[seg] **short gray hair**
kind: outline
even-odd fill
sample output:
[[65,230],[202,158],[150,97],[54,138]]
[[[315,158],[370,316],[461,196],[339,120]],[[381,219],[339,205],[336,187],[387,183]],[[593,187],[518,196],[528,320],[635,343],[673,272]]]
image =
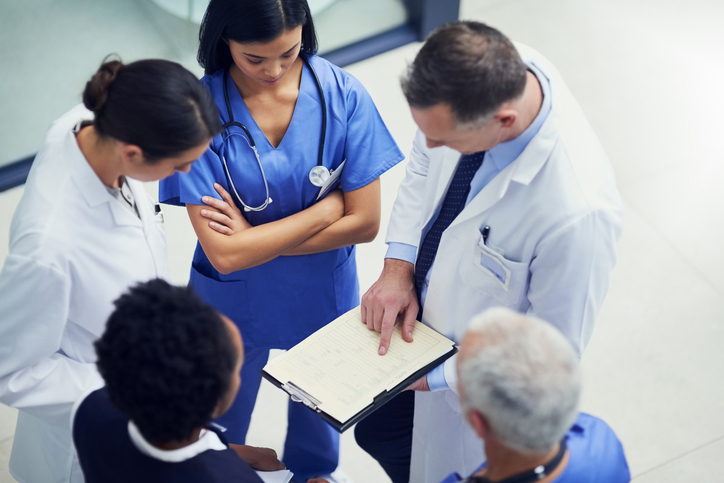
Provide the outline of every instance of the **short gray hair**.
[[516,313],[507,309],[498,308],[487,311],[473,319],[466,336],[468,347],[463,347],[459,369],[459,379],[463,394],[463,407],[466,414],[474,408],[486,417],[496,437],[507,446],[523,453],[540,453],[549,451],[565,434],[577,418],[581,387],[581,377],[578,357],[573,347],[557,329],[537,318]]

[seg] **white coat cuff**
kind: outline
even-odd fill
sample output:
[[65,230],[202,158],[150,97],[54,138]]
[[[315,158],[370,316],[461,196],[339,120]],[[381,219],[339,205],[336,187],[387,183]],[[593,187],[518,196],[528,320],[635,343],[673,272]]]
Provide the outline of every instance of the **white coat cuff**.
[[415,264],[416,258],[417,247],[408,244],[396,242],[390,242],[388,245],[388,249],[386,253],[385,258],[392,258],[401,260],[406,261],[410,263]]

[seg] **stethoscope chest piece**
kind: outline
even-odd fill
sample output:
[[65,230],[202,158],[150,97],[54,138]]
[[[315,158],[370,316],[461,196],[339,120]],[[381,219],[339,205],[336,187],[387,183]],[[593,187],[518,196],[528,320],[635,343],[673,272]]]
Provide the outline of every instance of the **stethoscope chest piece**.
[[[240,135],[253,151],[261,173],[264,184],[266,196],[265,200],[261,205],[254,207],[248,206],[242,199],[236,189],[227,164],[226,156],[222,153],[221,160],[227,178],[234,194],[246,211],[263,211],[272,201],[269,192],[269,185],[253,138],[249,130],[241,123],[235,122],[228,93],[228,84],[229,70],[225,69],[223,80],[223,88],[224,98],[229,119],[221,128],[225,130],[232,126],[238,127],[244,134],[231,132],[223,138],[224,145],[231,136]],[[317,88],[320,100],[322,113],[322,122],[318,153],[317,165],[310,170],[309,179],[312,184],[317,187],[323,187],[325,183],[331,176],[329,169],[323,166],[324,143],[326,132],[327,119],[326,104],[323,89],[315,70],[306,56],[301,56],[311,73]]]
[[326,167],[317,165],[312,168],[309,173],[309,179],[312,184],[317,187],[322,187],[327,180],[329,179],[330,175],[330,171]]

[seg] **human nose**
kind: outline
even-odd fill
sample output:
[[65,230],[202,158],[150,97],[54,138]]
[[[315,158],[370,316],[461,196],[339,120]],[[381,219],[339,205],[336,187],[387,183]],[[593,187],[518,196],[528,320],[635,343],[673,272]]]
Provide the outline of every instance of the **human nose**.
[[281,62],[274,62],[274,63],[270,65],[267,71],[267,73],[270,77],[274,79],[278,78],[281,74],[283,70],[283,66],[282,66]]

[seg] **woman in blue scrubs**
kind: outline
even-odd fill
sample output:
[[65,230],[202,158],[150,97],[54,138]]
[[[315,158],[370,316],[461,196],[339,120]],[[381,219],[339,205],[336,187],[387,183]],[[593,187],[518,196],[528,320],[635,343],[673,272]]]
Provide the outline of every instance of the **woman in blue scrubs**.
[[[246,126],[254,143],[239,126],[231,126],[213,140],[209,149],[193,166],[190,173],[162,181],[159,194],[162,202],[185,205],[199,240],[193,260],[190,282],[201,297],[237,323],[246,345],[242,389],[231,411],[218,422],[227,428],[228,441],[243,444],[260,382],[259,370],[265,365],[270,348],[288,349],[335,318],[360,304],[354,244],[373,240],[378,231],[380,214],[380,175],[404,159],[366,91],[354,77],[315,55],[317,44],[307,0],[212,0],[202,23],[198,58],[206,73],[202,80],[216,101],[223,124],[233,120]],[[338,433],[309,410],[298,404],[291,404],[283,460],[300,481],[334,472],[338,462]],[[316,201],[321,189],[310,181],[310,170],[317,165],[324,107],[326,111],[322,165],[330,170],[341,169],[335,190]],[[236,214],[226,215],[219,197],[227,200]],[[323,103],[311,68],[316,72],[324,97]],[[224,92],[224,84],[228,93],[229,113]],[[260,161],[251,148],[255,143]]]

